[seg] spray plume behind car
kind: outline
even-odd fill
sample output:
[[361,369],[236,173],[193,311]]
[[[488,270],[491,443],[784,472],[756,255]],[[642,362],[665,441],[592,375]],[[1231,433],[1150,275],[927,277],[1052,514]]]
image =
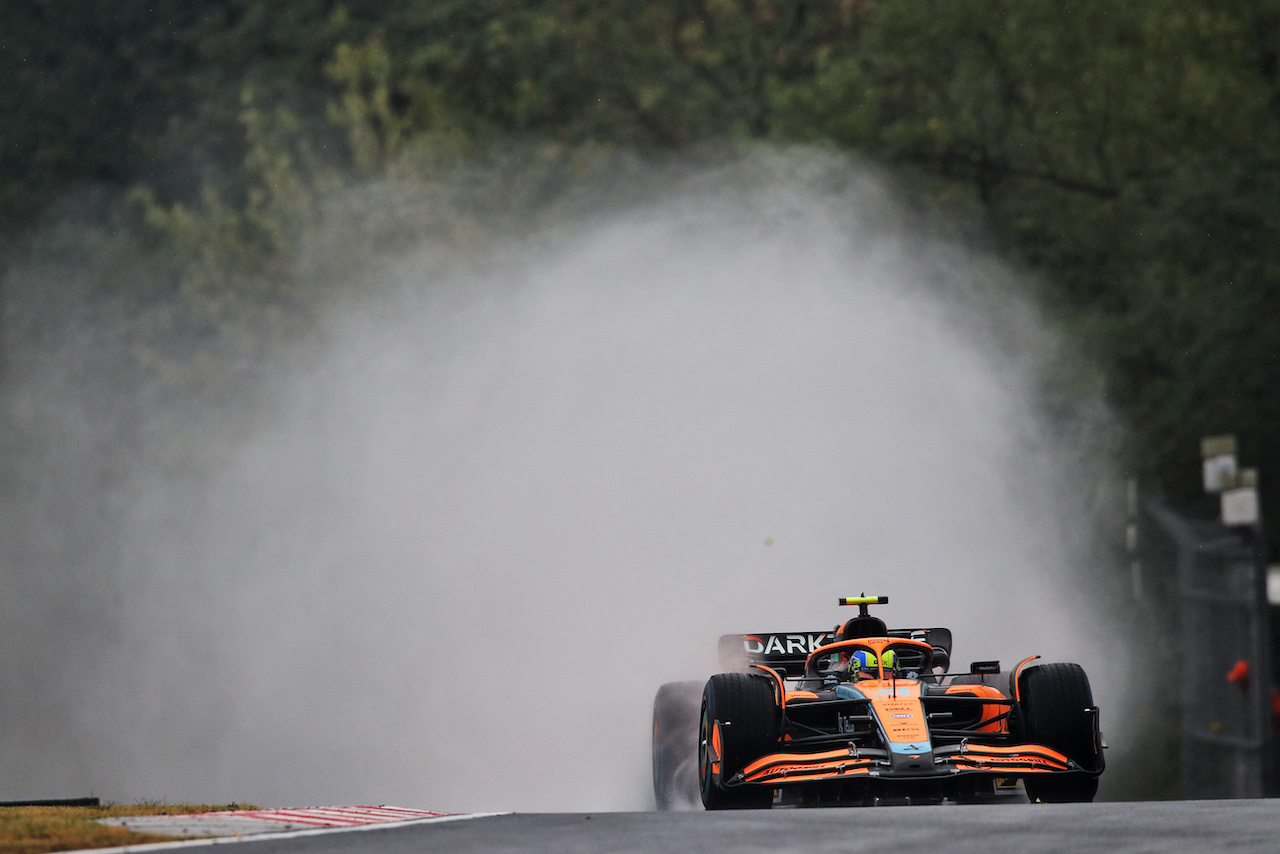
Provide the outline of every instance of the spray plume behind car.
[[[994,656],[1028,644],[1086,662],[1098,693],[1119,692],[1123,655],[1106,650],[1087,594],[1094,525],[1087,505],[1107,468],[1095,441],[1106,416],[1090,395],[1041,406],[1073,354],[1011,290],[1009,274],[968,247],[920,232],[882,183],[841,159],[810,152],[765,152],[723,166],[641,171],[657,189],[463,252],[425,236],[414,249],[382,255],[352,217],[320,228],[299,263],[318,278],[342,270],[345,297],[321,307],[317,338],[270,349],[254,392],[198,404],[168,399],[151,385],[114,399],[119,363],[89,346],[131,348],[164,325],[109,301],[24,350],[21,416],[40,437],[23,458],[23,476],[40,487],[12,506],[5,538],[10,596],[3,618],[5,795],[87,790],[114,799],[245,800],[264,804],[387,803],[455,810],[594,810],[647,808],[651,697],[661,682],[714,669],[714,638],[744,625],[808,626],[814,593],[857,583],[890,593],[922,620],[965,602],[949,624]],[[21,295],[56,294],[70,279],[27,269]],[[120,423],[142,412],[143,453],[117,451]],[[367,187],[351,206],[363,216],[404,188]],[[479,192],[467,172],[429,203]]]

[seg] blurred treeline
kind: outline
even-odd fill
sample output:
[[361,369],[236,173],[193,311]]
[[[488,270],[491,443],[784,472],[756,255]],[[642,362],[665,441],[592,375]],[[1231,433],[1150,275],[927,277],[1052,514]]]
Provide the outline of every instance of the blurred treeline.
[[[704,155],[755,140],[828,146],[876,161],[896,175],[922,212],[957,223],[1025,272],[1040,301],[1099,362],[1106,397],[1132,432],[1125,463],[1152,488],[1189,502],[1199,493],[1198,438],[1223,431],[1240,435],[1242,463],[1262,468],[1265,510],[1280,508],[1280,0],[1054,0],[401,0],[8,0],[0,5],[0,166],[0,217],[12,260],[56,200],[88,187],[117,189],[110,214],[173,273],[148,286],[180,288],[214,305],[236,288],[269,293],[279,316],[307,310],[292,254],[334,195],[356,185],[479,162],[515,147],[540,165],[527,185],[528,205],[559,190],[551,175],[624,156],[654,160]],[[466,230],[454,201],[440,227]]]

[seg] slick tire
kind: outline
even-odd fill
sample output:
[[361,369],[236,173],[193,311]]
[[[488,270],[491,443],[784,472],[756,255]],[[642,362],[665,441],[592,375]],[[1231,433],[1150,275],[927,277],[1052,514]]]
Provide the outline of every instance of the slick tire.
[[[1020,711],[1024,736],[1028,742],[1042,744],[1059,751],[1089,772],[1101,771],[1102,763],[1093,717],[1087,710],[1094,705],[1090,685],[1084,670],[1078,664],[1054,663],[1031,668],[1020,677]],[[1068,775],[1026,775],[1024,783],[1029,799],[1048,803],[1092,802],[1099,786],[1097,774],[1081,772]]]
[[[775,699],[773,683],[765,676],[746,673],[728,673],[712,676],[703,691],[698,740],[698,764],[701,799],[706,809],[768,809],[773,803],[773,789],[754,786],[725,787],[725,783],[752,761],[776,749],[780,738],[780,712]],[[717,763],[715,746],[718,742],[720,759]]]
[[697,756],[699,713],[703,684],[699,682],[675,682],[662,685],[655,696],[653,712],[653,785],[657,810],[668,810],[691,807],[698,803]]

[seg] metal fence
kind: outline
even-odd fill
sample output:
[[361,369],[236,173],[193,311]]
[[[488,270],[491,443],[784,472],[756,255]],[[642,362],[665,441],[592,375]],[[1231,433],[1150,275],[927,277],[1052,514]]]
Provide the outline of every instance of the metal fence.
[[1270,642],[1266,588],[1266,555],[1258,530],[1234,529],[1218,523],[1186,519],[1157,501],[1146,509],[1176,544],[1181,646],[1175,680],[1181,685],[1183,714],[1182,796],[1192,798],[1239,798],[1262,797],[1275,793],[1273,781]]

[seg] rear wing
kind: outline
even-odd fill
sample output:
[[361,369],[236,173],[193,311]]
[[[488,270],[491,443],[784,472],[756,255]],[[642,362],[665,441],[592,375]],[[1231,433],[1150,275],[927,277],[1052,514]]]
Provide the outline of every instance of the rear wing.
[[[832,631],[743,634],[724,635],[719,639],[718,650],[722,669],[727,671],[744,670],[755,663],[765,665],[788,677],[796,678],[803,674],[804,665],[809,655],[819,647],[833,642],[835,637]],[[942,666],[944,672],[948,669],[952,644],[951,630],[944,628],[908,628],[887,631],[888,636],[924,641],[935,649],[935,664]]]

